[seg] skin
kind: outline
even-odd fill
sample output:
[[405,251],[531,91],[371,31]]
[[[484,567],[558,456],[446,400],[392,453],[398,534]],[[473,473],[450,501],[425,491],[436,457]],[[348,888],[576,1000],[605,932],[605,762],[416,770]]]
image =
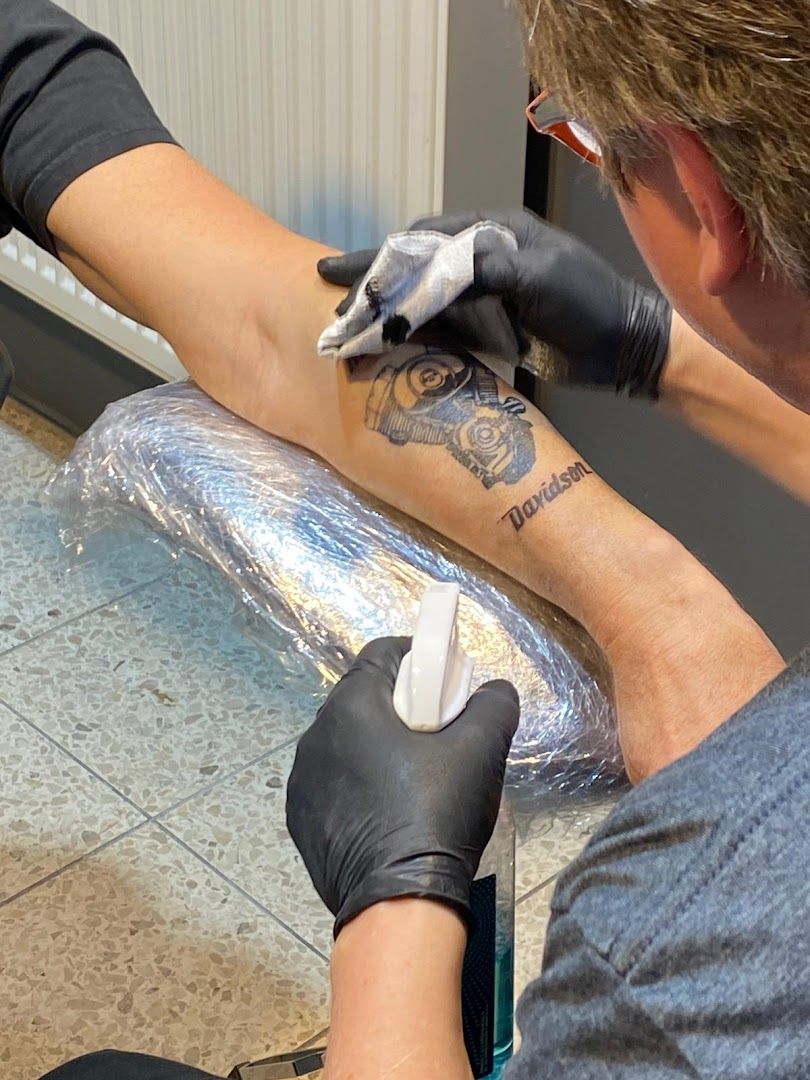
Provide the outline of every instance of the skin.
[[[232,192],[178,147],[158,145],[136,149],[102,164],[77,179],[54,203],[48,221],[62,259],[91,290],[122,312],[164,334],[196,381],[215,399],[258,426],[313,448],[314,425],[308,409],[279,409],[280,390],[293,407],[311,390],[311,383],[293,384],[287,367],[300,371],[312,361],[315,343],[342,293],[323,283],[314,270],[316,260],[331,250],[288,231]],[[805,499],[810,499],[810,470],[806,469],[810,434],[810,419],[734,365],[676,314],[670,352],[661,385],[663,403],[694,426],[742,456]],[[649,189],[639,190],[635,204],[624,204],[625,214],[642,247],[640,214],[662,215]],[[335,388],[318,364],[318,404],[329,417],[337,406]],[[294,309],[288,301],[296,297],[301,301]]]
[[[133,151],[85,173],[56,201],[48,222],[63,258],[96,293],[166,336],[194,378],[216,399],[253,423],[318,453],[348,478],[465,545],[580,619],[603,648],[613,669],[623,752],[631,777],[638,782],[692,749],[783,669],[783,661],[762,632],[727,592],[678,542],[628,504],[591,472],[515,531],[505,513],[582,458],[530,404],[522,415],[531,425],[535,461],[514,484],[497,483],[488,489],[441,445],[394,444],[364,423],[369,392],[382,366],[408,364],[413,347],[350,371],[315,356],[315,342],[342,294],[319,280],[314,264],[329,249],[291,234],[229,191],[176,147],[154,146]],[[673,338],[664,394],[669,406],[775,474],[782,456],[798,476],[807,457],[806,421],[783,397],[806,409],[810,395],[800,364],[803,316],[789,311],[790,296],[739,259],[722,197],[701,185],[700,160],[666,143],[634,201],[622,209],[662,286],[686,316]],[[426,900],[381,903],[359,916],[341,932],[332,962],[333,1014],[328,1077],[469,1076],[461,1041],[459,989],[463,928],[451,912]],[[719,389],[726,360],[717,360],[716,343],[759,378],[771,378],[774,394],[736,368],[732,402]],[[783,453],[761,448],[759,439],[786,432]],[[740,308],[764,315],[759,329],[753,317],[734,318]],[[777,327],[768,305],[786,317]],[[500,384],[501,401],[514,392]],[[700,379],[702,361],[712,377]]]
[[632,198],[618,197],[623,216],[652,274],[685,323],[734,362],[805,413],[810,410],[810,299],[800,289],[782,280],[750,254],[751,244],[741,211],[723,185],[704,146],[695,134],[677,128],[661,127],[659,150],[644,164],[633,187]]
[[[88,172],[70,186],[53,207],[48,223],[68,264],[79,269],[92,265],[94,286],[125,298],[129,309],[165,336],[199,384],[219,401],[254,424],[316,452],[354,482],[495,563],[525,585],[566,609],[590,631],[612,662],[625,764],[637,781],[686,752],[755,693],[783,664],[774,648],[720,584],[681,545],[592,475],[516,533],[502,515],[580,457],[533,406],[525,402],[535,445],[535,468],[512,488],[497,483],[489,492],[442,448],[412,444],[399,448],[364,424],[366,403],[374,375],[383,364],[404,363],[413,353],[411,346],[382,360],[369,359],[350,379],[345,367],[315,356],[315,342],[344,292],[320,281],[314,265],[329,249],[291,233],[234,194],[177,147],[159,145],[133,150]],[[733,660],[742,649],[752,658],[744,673]],[[513,391],[501,385],[502,398]]]
[[670,351],[659,386],[661,406],[695,429],[732,451],[802,501],[810,503],[810,415],[788,403],[763,382],[753,377],[708,342],[675,311],[673,318]]
[[440,1077],[450,1080],[468,1080],[472,1074],[464,1050],[460,1006],[461,974],[467,930],[459,916],[448,907],[428,900],[399,899],[372,906],[347,925],[338,937],[332,957],[331,974],[333,1004],[326,1076],[331,1080],[354,1080],[361,1077],[375,1078]]

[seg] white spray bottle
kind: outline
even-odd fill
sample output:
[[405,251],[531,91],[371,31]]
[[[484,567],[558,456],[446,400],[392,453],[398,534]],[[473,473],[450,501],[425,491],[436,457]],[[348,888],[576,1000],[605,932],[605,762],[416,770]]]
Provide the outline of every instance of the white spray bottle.
[[[474,1076],[497,1080],[511,1055],[513,1039],[514,893],[515,829],[509,810],[503,802],[494,833],[485,851],[471,893],[474,922],[465,957],[462,990],[464,1036]],[[459,588],[454,584],[432,584],[424,591],[412,641],[412,647],[401,663],[394,691],[394,707],[401,720],[413,730],[426,733],[440,731],[460,715],[470,695],[474,662],[461,648],[457,627]]]

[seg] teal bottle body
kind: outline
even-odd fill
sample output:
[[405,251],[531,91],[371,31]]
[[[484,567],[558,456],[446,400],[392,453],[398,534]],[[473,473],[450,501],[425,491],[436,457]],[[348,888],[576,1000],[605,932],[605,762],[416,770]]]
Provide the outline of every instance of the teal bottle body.
[[484,853],[472,890],[473,925],[465,958],[462,986],[462,1006],[465,1039],[474,1077],[498,1080],[512,1054],[514,1021],[514,923],[515,901],[515,832],[513,820],[507,805],[503,802],[493,835]]

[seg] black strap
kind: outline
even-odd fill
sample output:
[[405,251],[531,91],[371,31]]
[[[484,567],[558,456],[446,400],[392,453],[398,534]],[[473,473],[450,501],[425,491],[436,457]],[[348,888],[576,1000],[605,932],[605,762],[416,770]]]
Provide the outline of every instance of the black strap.
[[325,1068],[325,1048],[318,1048],[293,1052],[235,1066],[229,1076],[229,1080],[281,1080],[310,1075]]

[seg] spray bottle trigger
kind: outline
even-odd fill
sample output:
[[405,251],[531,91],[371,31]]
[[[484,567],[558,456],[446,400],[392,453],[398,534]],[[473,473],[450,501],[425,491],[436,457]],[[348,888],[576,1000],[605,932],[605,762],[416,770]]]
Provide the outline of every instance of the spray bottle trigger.
[[457,631],[459,589],[456,584],[430,584],[423,594],[410,652],[403,659],[396,681],[393,700],[395,711],[407,726],[416,731],[431,732],[439,731],[451,722],[463,711],[469,697],[474,662],[460,647]]

